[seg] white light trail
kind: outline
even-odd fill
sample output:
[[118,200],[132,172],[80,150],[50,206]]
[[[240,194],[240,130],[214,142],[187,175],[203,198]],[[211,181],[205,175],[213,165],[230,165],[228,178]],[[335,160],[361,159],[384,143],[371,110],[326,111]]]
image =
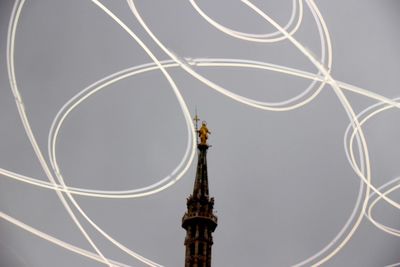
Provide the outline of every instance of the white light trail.
[[[386,226],[379,223],[374,219],[372,215],[372,211],[375,206],[379,201],[383,199],[395,208],[399,210],[400,204],[394,201],[386,196],[396,190],[400,187],[399,183],[400,177],[397,178],[393,179],[378,188],[378,192],[380,192],[387,188],[387,187],[392,186],[381,195],[375,192],[372,193],[369,198],[371,203],[369,205],[367,213],[365,215],[376,227],[389,234],[396,236],[400,236],[400,230],[395,229]],[[364,110],[357,115],[358,118],[365,116],[361,121],[360,119],[360,125],[364,124],[375,116],[382,112],[395,107],[396,106],[390,105],[386,105],[382,101],[369,107]],[[349,139],[349,144],[347,144],[347,141],[350,130],[350,124],[346,130],[344,139],[346,156],[353,169],[357,171],[358,167],[353,155],[354,155],[353,148],[353,142],[355,134],[354,129]],[[399,101],[400,97],[392,100],[393,101]],[[371,200],[377,195],[379,195],[373,201]]]
[[[368,149],[365,137],[360,125],[350,104],[335,80],[331,76],[329,72],[330,68],[326,69],[310,52],[289,33],[278,24],[271,18],[253,4],[246,0],[242,0],[242,1],[276,28],[302,52],[319,70],[329,82],[343,105],[348,115],[354,129],[357,129],[357,135],[361,146],[360,148],[360,152],[366,165],[366,174],[360,172],[356,172],[368,186],[366,192],[361,211],[355,223],[350,232],[344,239],[329,255],[318,261],[315,265],[318,266],[322,264],[334,256],[350,239],[360,224],[368,202],[368,197],[370,189],[382,195],[371,183],[370,166]],[[191,72],[191,69],[184,64],[159,41],[145,23],[136,8],[133,0],[127,0],[133,13],[145,30],[164,52],[181,65],[181,67],[200,80],[204,82],[211,87],[224,94],[233,98],[238,101],[242,102],[242,99],[238,98],[228,92],[224,91],[216,85],[205,79],[196,73]],[[326,25],[323,20],[322,17],[313,1],[307,1],[311,9],[316,11],[324,28],[328,41],[328,51],[331,51],[330,39]],[[261,106],[254,105],[247,103],[252,106],[263,109],[268,109]]]
[[[270,17],[252,3],[246,0],[241,1],[248,6],[261,16],[267,21],[283,33],[293,44],[297,48],[314,64],[331,83],[330,84],[334,90],[346,111],[352,124],[352,127],[358,131],[357,134],[361,142],[362,153],[363,159],[366,165],[366,174],[360,172],[360,176],[368,186],[366,189],[366,195],[362,205],[362,210],[356,221],[348,234],[334,250],[312,265],[315,266],[319,266],[326,262],[331,258],[336,255],[351,238],[361,223],[365,211],[367,206],[369,193],[372,186],[371,182],[370,165],[368,149],[365,137],[363,131],[357,118],[350,104],[340,88],[328,71],[305,47],[292,36],[288,34],[285,30]],[[307,2],[313,5],[313,1],[311,0]]]
[[[207,59],[191,59],[193,64],[198,67],[227,68],[249,68],[265,70],[288,74],[293,76],[312,80],[323,81],[323,78],[312,73],[302,71],[285,67],[267,63],[246,60],[232,59],[217,59],[209,58]],[[108,76],[82,90],[67,103],[72,103],[72,100],[79,101],[79,103],[74,105],[74,109],[69,109],[68,114],[90,97],[95,95],[98,92],[107,88],[107,86],[126,78],[141,74],[146,72],[158,70],[158,66],[154,63],[148,63],[123,70]],[[70,193],[79,195],[106,198],[130,198],[139,197],[135,194],[137,189],[131,190],[112,191],[100,190],[86,189],[71,187],[66,187]],[[66,192],[63,186],[54,186],[50,183],[39,180],[2,169],[0,169],[0,173],[11,178],[15,179],[42,187]],[[180,66],[172,60],[161,61],[164,68],[175,68]],[[337,81],[342,89],[354,91],[353,86]],[[397,103],[389,99],[373,97],[379,99],[392,106],[392,103]],[[60,110],[59,114],[64,114],[65,110],[64,107]],[[49,140],[54,138],[54,134],[50,134]],[[58,122],[58,127],[61,128],[62,124]]]
[[[330,84],[334,89],[342,103],[351,120],[356,117],[350,105],[333,78],[329,75],[330,65],[328,70],[317,60],[313,56],[309,51],[296,40],[273,20],[251,3],[247,1],[242,1],[264,18],[284,35],[311,61],[331,84]],[[135,6],[133,0],[127,0],[135,17],[150,36],[158,45],[161,49],[177,62],[180,63],[181,67],[195,77],[208,85],[212,88],[238,101],[260,109],[273,110],[277,111],[277,109],[273,109],[270,107],[265,107],[243,100],[220,87],[194,72],[184,64],[160,42],[148,27],[141,17]],[[367,203],[367,196],[369,193],[369,187],[367,187],[366,197],[363,202],[362,211],[358,217],[356,222],[350,232],[342,242],[328,255],[319,261],[314,265],[320,265],[332,257],[342,248],[344,244],[348,242],[361,222]],[[357,120],[355,118],[354,128],[358,128],[359,130],[358,134],[360,138],[364,152],[362,156],[365,156],[367,178],[363,180],[370,184],[370,170],[367,146],[362,130],[361,130]],[[316,7],[312,1],[307,1],[319,17],[328,41],[328,51],[331,55],[331,48],[329,36],[326,26]]]
[[[198,5],[195,0],[189,0],[192,6],[202,18],[223,33],[235,38],[252,42],[269,43],[288,40],[316,66],[317,74],[268,63],[239,59],[183,59],[173,53],[157,38],[143,20],[133,0],[126,0],[133,14],[152,39],[172,60],[159,61],[141,39],[114,14],[98,0],[90,0],[102,10],[131,36],[154,62],[126,69],[108,76],[94,83],[81,91],[64,105],[56,115],[49,132],[48,143],[48,150],[51,166],[58,183],[54,178],[32,132],[21,95],[18,89],[14,63],[14,50],[17,25],[25,0],[17,0],[13,9],[8,31],[7,44],[7,66],[10,84],[24,128],[39,161],[49,181],[47,182],[0,168],[0,174],[18,181],[55,191],[71,218],[97,254],[81,249],[50,236],[0,212],[0,217],[50,242],[109,266],[128,266],[109,259],[102,254],[74,214],[64,195],[69,199],[75,208],[91,226],[118,248],[134,258],[150,266],[162,266],[129,249],[110,236],[91,219],[74,199],[73,195],[106,198],[132,198],[143,197],[160,192],[176,183],[186,172],[193,160],[195,151],[195,132],[187,106],[178,88],[166,69],[180,67],[194,77],[216,91],[236,101],[258,109],[282,112],[302,107],[316,98],[326,84],[331,86],[341,102],[350,120],[350,124],[344,135],[345,152],[350,165],[360,179],[359,193],[352,213],[343,227],[332,241],[317,253],[294,266],[307,266],[312,262],[312,266],[320,266],[338,253],[351,238],[361,222],[364,215],[379,229],[395,236],[400,236],[400,231],[377,222],[372,216],[373,207],[382,199],[397,209],[400,209],[400,205],[387,196],[399,188],[398,178],[392,180],[377,189],[372,183],[368,148],[362,125],[379,113],[394,107],[400,108],[400,104],[396,100],[392,100],[380,95],[358,87],[335,80],[330,73],[332,62],[332,48],[327,25],[313,0],[305,0],[317,24],[321,45],[321,56],[319,60],[293,36],[297,31],[303,19],[303,0],[293,0],[292,14],[286,26],[282,27],[263,11],[248,0],[241,0],[245,4],[277,29],[275,32],[266,34],[254,34],[235,31],[220,24],[208,16]],[[58,164],[56,154],[57,137],[62,128],[63,123],[70,113],[94,94],[123,79],[150,71],[161,71],[171,87],[177,99],[185,119],[187,134],[187,145],[182,159],[170,174],[151,185],[136,189],[114,191],[78,188],[67,186]],[[244,68],[268,70],[310,80],[311,84],[300,94],[289,99],[279,102],[264,102],[238,95],[201,75],[192,67],[205,68]],[[343,92],[345,90],[380,101],[356,116]],[[353,147],[354,139],[356,139],[360,163],[356,160]],[[371,111],[380,105],[384,107]],[[353,128],[351,136],[348,135]]]
[[[219,30],[233,37],[244,40],[253,42],[270,43],[282,41],[286,39],[286,38],[280,31],[276,31],[272,33],[264,34],[251,34],[233,30],[222,25],[217,22],[208,16],[198,5],[195,0],[189,0],[195,10],[208,22],[213,26]],[[296,33],[300,26],[303,18],[303,0],[293,0],[292,9],[292,13],[288,22],[284,29],[287,30],[293,25],[297,13],[298,18],[296,23],[292,30],[290,30],[290,34],[292,35]],[[282,35],[279,37],[274,37],[278,35]]]
[[[70,251],[78,254],[103,264],[108,264],[108,261],[105,261],[100,257],[98,255],[70,244],[53,237],[25,224],[18,220],[0,211],[0,218],[1,218],[19,227],[24,230],[29,232],[45,240],[61,247]],[[130,266],[113,260],[109,260],[114,266],[121,267],[128,267]]]
[[[14,5],[9,25],[7,39],[7,67],[11,89],[14,94],[19,114],[26,133],[37,157],[47,177],[54,186],[56,185],[55,181],[37,143],[32,131],[27,117],[22,99],[18,89],[15,72],[14,59],[15,35],[18,22],[25,0],[17,0]],[[112,267],[113,266],[97,247],[91,238],[80,223],[73,212],[62,193],[56,190],[57,195],[68,213],[85,238],[91,246],[108,266]]]
[[[46,175],[54,187],[58,187],[50,171],[32,132],[23,106],[23,102],[18,89],[15,76],[14,57],[14,52],[15,34],[18,21],[24,2],[25,1],[16,1],[14,7],[10,22],[7,43],[7,66],[9,74],[10,84],[13,92],[16,98],[16,102],[23,125],[26,133]],[[162,266],[130,250],[118,242],[110,236],[91,220],[74,199],[68,190],[58,169],[55,169],[55,173],[61,186],[64,188],[64,192],[75,207],[88,222],[101,234],[113,244],[131,256],[144,263],[150,266]],[[97,253],[108,266],[114,266],[101,252],[90,237],[77,218],[61,192],[55,190],[62,203],[72,219],[87,240]],[[178,90],[176,89],[177,96],[180,103],[186,119],[189,134],[191,134],[193,151],[191,157],[193,160],[195,143],[194,134],[194,128],[191,122],[190,115],[184,102]],[[166,77],[174,89],[176,88],[175,84],[160,64],[159,66],[160,70],[164,73]],[[157,190],[159,191],[173,184],[175,182],[173,181]],[[150,51],[146,50],[151,58],[154,58],[157,63],[157,61]],[[186,169],[190,166],[188,163]],[[93,1],[100,5],[97,1]]]
[[[267,102],[262,102],[252,99],[247,98],[236,94],[209,80],[191,68],[187,62],[184,62],[165,46],[154,34],[148,27],[141,17],[139,13],[134,4],[133,0],[127,0],[128,3],[133,13],[139,22],[146,31],[157,45],[172,59],[176,62],[180,64],[180,66],[192,76],[218,92],[239,102],[250,106],[264,110],[275,111],[287,111],[301,107],[313,100],[320,92],[325,85],[326,81],[324,80],[317,90],[309,97],[301,102],[288,106],[284,106],[280,107],[281,103],[277,103],[273,105]],[[328,67],[330,70],[331,64],[331,60],[332,50],[330,46],[330,42],[328,39],[327,43],[328,55]],[[326,35],[326,31],[324,25],[318,27],[321,38],[321,43],[324,43],[322,33],[321,27],[324,29],[325,39],[330,37]],[[317,20],[317,14],[313,13],[318,25],[320,25],[319,22],[323,25],[325,23]],[[298,98],[297,95],[294,99],[288,100],[283,103],[289,102],[289,103]],[[321,49],[324,50],[324,44]]]

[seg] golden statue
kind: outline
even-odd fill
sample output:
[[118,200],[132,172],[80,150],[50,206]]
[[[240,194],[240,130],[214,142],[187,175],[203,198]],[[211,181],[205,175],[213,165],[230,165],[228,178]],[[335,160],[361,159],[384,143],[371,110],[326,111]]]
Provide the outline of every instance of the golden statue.
[[200,130],[198,130],[198,134],[200,138],[200,144],[204,144],[205,145],[207,144],[208,134],[212,134],[211,133],[208,129],[206,125],[206,123],[207,122],[203,121]]

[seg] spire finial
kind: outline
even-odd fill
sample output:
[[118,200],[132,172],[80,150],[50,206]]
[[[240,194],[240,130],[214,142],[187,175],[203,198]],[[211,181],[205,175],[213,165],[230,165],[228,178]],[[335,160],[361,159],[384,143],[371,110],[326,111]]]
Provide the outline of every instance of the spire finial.
[[199,132],[198,127],[198,123],[200,120],[197,114],[197,107],[195,107],[195,117],[193,118],[195,126],[196,133],[197,137],[197,144],[199,143],[198,136]]
[[202,121],[202,125],[199,131],[198,130],[198,135],[200,138],[200,145],[204,145],[208,146],[207,143],[208,135],[211,134],[211,133],[207,127],[207,125],[206,121]]

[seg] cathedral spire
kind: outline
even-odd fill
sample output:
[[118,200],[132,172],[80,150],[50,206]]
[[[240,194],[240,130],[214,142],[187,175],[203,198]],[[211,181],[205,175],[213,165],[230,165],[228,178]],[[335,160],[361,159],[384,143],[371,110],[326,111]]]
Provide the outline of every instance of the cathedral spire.
[[202,198],[208,198],[209,196],[208,176],[207,169],[207,155],[208,145],[206,144],[198,144],[198,159],[196,175],[194,185],[193,192],[193,196],[199,199]]
[[[194,193],[187,198],[187,210],[182,219],[182,226],[187,232],[185,240],[186,253],[185,254],[185,267],[211,267],[211,247],[213,243],[212,235],[217,225],[217,217],[213,214],[214,198],[209,198],[209,191],[207,167],[207,159],[206,157],[209,146],[207,143],[208,135],[210,132],[207,127],[205,122],[203,121],[200,130],[197,130],[201,142],[197,145],[198,149],[198,160],[193,192]],[[197,115],[194,120],[198,120]]]

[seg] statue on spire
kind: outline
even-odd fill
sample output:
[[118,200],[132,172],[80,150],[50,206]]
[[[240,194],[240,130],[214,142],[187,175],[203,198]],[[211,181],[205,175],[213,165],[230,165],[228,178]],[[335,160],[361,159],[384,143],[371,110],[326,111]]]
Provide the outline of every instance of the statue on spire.
[[198,134],[200,138],[200,144],[205,145],[207,145],[208,134],[212,134],[211,133],[208,129],[205,121],[203,121],[200,130],[198,130]]

